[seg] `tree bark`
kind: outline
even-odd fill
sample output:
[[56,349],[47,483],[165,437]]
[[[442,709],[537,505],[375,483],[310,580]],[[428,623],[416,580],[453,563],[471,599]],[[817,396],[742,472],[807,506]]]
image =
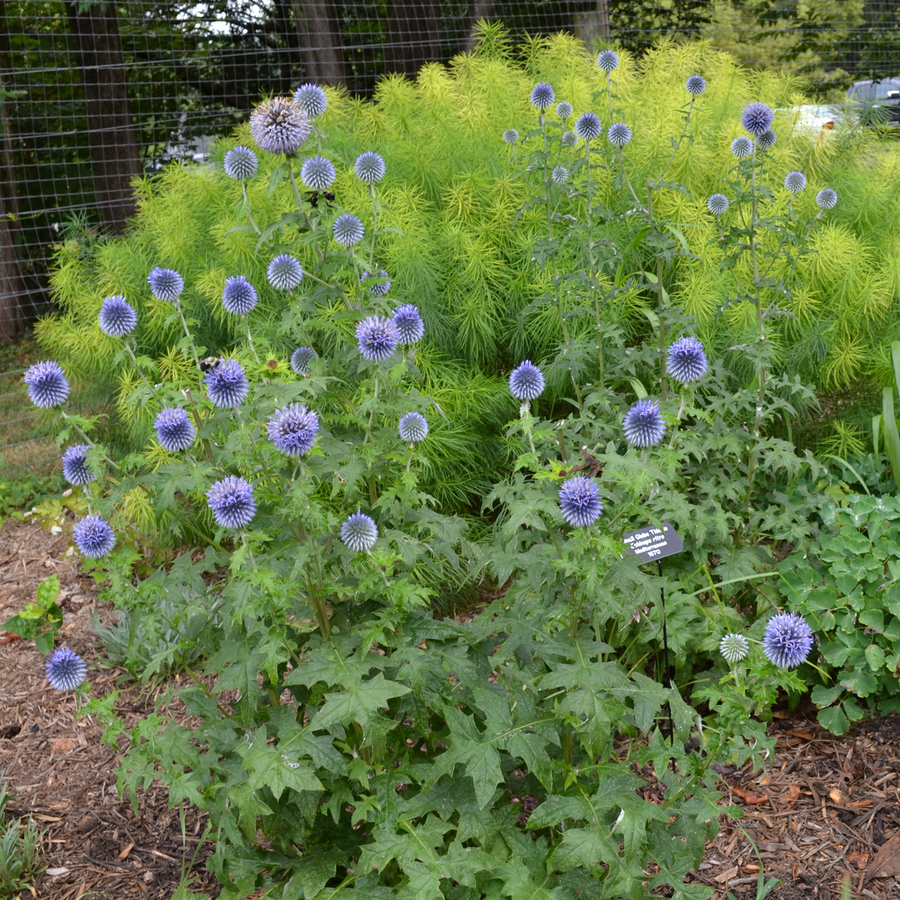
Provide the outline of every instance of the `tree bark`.
[[0,342],[11,342],[25,325],[24,298],[24,285],[15,251],[12,231],[9,224],[6,200],[0,191]]
[[95,4],[81,14],[77,10],[77,0],[65,0],[71,33],[76,37],[80,54],[80,65],[87,112],[87,119],[99,213],[103,223],[118,235],[123,233],[128,217],[134,214],[135,208],[131,180],[141,174],[139,147],[131,119],[122,49],[114,3]]
[[305,76],[308,81],[336,85],[346,84],[347,76],[342,44],[341,33],[334,0],[292,0],[295,21],[303,49],[302,57],[305,65]]
[[475,41],[474,26],[482,19],[486,19],[491,15],[495,0],[472,0],[469,5],[462,37],[462,44],[461,49],[470,53],[475,49]]
[[422,65],[427,62],[441,59],[440,23],[441,13],[440,0],[393,0],[389,10],[384,51],[386,72],[399,72],[414,78]]

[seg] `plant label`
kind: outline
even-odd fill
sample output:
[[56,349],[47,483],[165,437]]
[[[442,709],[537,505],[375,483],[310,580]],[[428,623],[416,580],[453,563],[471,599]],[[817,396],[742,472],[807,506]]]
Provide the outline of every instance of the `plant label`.
[[626,552],[632,555],[637,555],[647,562],[656,561],[680,552],[684,549],[682,541],[670,523],[664,522],[662,530],[653,526],[648,526],[642,529],[628,533],[622,538],[627,548]]

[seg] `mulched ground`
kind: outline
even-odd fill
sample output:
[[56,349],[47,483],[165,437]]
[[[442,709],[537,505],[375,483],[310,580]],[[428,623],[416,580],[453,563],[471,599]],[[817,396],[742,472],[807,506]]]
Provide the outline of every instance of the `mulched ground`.
[[[709,847],[696,879],[717,888],[715,900],[724,900],[729,890],[740,900],[755,900],[760,862],[766,877],[776,876],[784,882],[769,896],[778,900],[840,900],[845,880],[849,880],[847,897],[895,900],[900,896],[900,718],[892,716],[862,723],[840,739],[829,735],[807,717],[782,718],[772,727],[778,738],[775,761],[765,775],[736,774],[721,783],[746,816],[737,822],[724,821],[719,837]],[[142,796],[137,817],[127,799],[116,796],[117,752],[100,744],[100,728],[92,719],[74,719],[74,696],[52,691],[44,680],[43,659],[29,641],[0,642],[0,771],[5,771],[13,796],[10,813],[33,816],[46,831],[46,873],[39,879],[35,896],[44,900],[141,897],[150,900],[169,900],[203,833],[205,818],[192,809],[186,810],[187,840],[183,843],[178,810],[168,811],[164,791],[155,787]],[[104,695],[114,688],[122,670],[100,668],[88,612],[93,609],[107,622],[111,611],[96,599],[93,582],[63,558],[67,545],[64,535],[52,536],[34,523],[6,521],[0,531],[0,622],[34,599],[36,587],[54,571],[60,576],[64,616],[63,641],[88,661],[93,695]],[[217,896],[215,882],[204,870],[203,861],[213,850],[208,843],[199,849],[193,888]],[[132,688],[119,707],[136,718],[152,709],[152,697]]]

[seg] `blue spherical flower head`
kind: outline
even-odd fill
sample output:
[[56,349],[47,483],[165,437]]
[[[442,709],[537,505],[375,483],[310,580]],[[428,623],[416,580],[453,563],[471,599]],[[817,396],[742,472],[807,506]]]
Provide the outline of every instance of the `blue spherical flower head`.
[[792,171],[785,176],[784,183],[785,188],[792,193],[796,194],[805,189],[807,182],[805,175],[799,171]]
[[281,254],[272,259],[267,268],[267,279],[272,286],[279,290],[287,291],[294,290],[301,283],[303,276],[303,270],[299,261],[289,254]]
[[589,478],[579,475],[566,481],[559,491],[559,505],[564,519],[567,524],[578,527],[585,527],[594,523],[601,515],[603,508],[597,484]]
[[294,101],[303,111],[308,118],[314,118],[323,114],[327,107],[327,97],[323,89],[318,85],[311,83],[307,83],[300,86],[294,93]]
[[708,362],[701,342],[693,336],[686,336],[678,339],[669,348],[667,364],[667,371],[675,380],[684,385],[697,381],[707,372]]
[[767,105],[760,102],[755,102],[748,105],[743,111],[741,120],[742,124],[746,131],[757,137],[766,133],[771,127],[774,117],[774,111]]
[[817,205],[823,210],[830,210],[836,206],[838,199],[836,192],[830,188],[824,188],[817,193],[816,198]]
[[578,137],[574,131],[565,131],[561,138],[561,145],[566,148],[571,148],[577,146],[577,137]]
[[115,534],[109,523],[96,515],[89,515],[78,522],[73,528],[73,538],[80,551],[85,557],[98,559],[107,556],[114,548],[116,541]]
[[207,493],[208,504],[217,523],[225,528],[240,529],[248,526],[256,514],[256,505],[250,484],[242,478],[229,476],[214,483]]
[[542,82],[535,85],[530,96],[530,102],[534,107],[542,112],[552,105],[555,99],[555,95],[552,86],[548,83]]
[[747,639],[744,635],[736,633],[730,633],[723,636],[719,645],[719,650],[724,659],[730,664],[735,664],[742,661],[749,654],[749,643]]
[[212,403],[218,407],[231,408],[238,406],[247,398],[249,391],[248,383],[244,369],[237,360],[227,359],[222,361],[207,373],[204,380],[207,386],[207,393]]
[[263,101],[250,116],[250,131],[258,146],[266,152],[291,154],[300,148],[308,138],[310,131],[310,122],[302,108],[289,97],[276,97]]
[[156,417],[154,425],[160,445],[168,452],[177,452],[184,451],[193,444],[196,432],[186,410],[181,408],[164,408]]
[[68,647],[55,649],[46,662],[45,669],[47,680],[53,689],[59,691],[69,691],[74,690],[84,682],[87,676],[87,668],[83,659]]
[[152,295],[157,299],[167,302],[176,303],[184,287],[184,281],[181,275],[174,270],[160,267],[155,267],[149,274],[147,279]]
[[336,172],[333,164],[323,156],[317,155],[305,160],[301,168],[301,178],[306,187],[312,190],[324,190],[332,184],[336,177]]
[[707,86],[705,79],[701,76],[696,74],[689,77],[686,82],[685,87],[688,93],[695,97],[704,93]]
[[602,51],[597,58],[597,66],[608,75],[618,67],[619,63],[619,56],[613,51],[608,49]]
[[569,173],[567,168],[563,166],[558,166],[553,168],[550,178],[553,183],[559,186],[566,184],[569,177]]
[[366,271],[362,273],[359,280],[360,284],[364,286],[372,296],[384,296],[390,291],[391,283],[388,277],[388,273],[383,268],[379,268],[372,272]]
[[31,366],[26,372],[23,379],[28,388],[29,397],[32,403],[40,408],[50,409],[62,405],[70,394],[70,387],[62,369],[55,361],[42,361]]
[[366,184],[374,184],[380,182],[386,174],[386,166],[384,160],[379,154],[372,151],[364,151],[356,160],[354,164],[354,171],[358,179]]
[[122,338],[128,335],[135,329],[138,319],[136,311],[130,306],[122,295],[114,295],[104,299],[99,315],[99,327],[106,334],[113,337]]
[[762,150],[768,150],[775,146],[777,142],[777,135],[773,130],[769,129],[764,133],[758,136],[756,140],[757,147]]
[[512,372],[509,377],[509,389],[513,396],[519,400],[529,402],[537,398],[543,392],[545,385],[545,379],[540,369],[529,360],[523,360]]
[[291,367],[296,374],[301,375],[309,371],[311,362],[315,355],[314,351],[309,346],[302,346],[295,349],[291,356],[290,363]]
[[409,346],[419,342],[425,334],[425,327],[418,308],[412,304],[407,304],[395,310],[391,318],[399,335],[398,343],[402,346]]
[[728,209],[730,204],[728,198],[724,195],[720,193],[715,193],[708,198],[707,205],[709,211],[713,214],[719,216],[725,213]]
[[509,145],[514,145],[518,142],[519,134],[516,129],[508,129],[503,132],[502,137],[503,141]]
[[580,115],[576,121],[575,126],[575,133],[585,141],[589,141],[595,139],[601,135],[602,131],[602,125],[598,117],[593,112],[585,112]]
[[222,299],[223,306],[227,312],[236,315],[245,316],[255,308],[258,299],[256,291],[250,282],[242,276],[233,276],[226,279]]
[[801,616],[791,613],[782,613],[774,615],[767,623],[762,643],[763,651],[766,657],[777,666],[781,668],[793,668],[805,661],[813,645],[813,635],[809,626]]
[[82,486],[94,480],[94,473],[88,468],[87,457],[89,446],[85,444],[78,444],[67,448],[61,458],[63,476],[68,483],[77,486]]
[[573,112],[572,104],[566,101],[560,101],[556,107],[556,114],[560,119],[565,120],[571,116]]
[[375,522],[368,516],[359,511],[351,516],[341,525],[340,534],[340,539],[348,548],[355,552],[370,552],[378,538],[378,531]]
[[350,248],[361,241],[364,235],[364,227],[361,221],[354,215],[347,213],[339,216],[335,221],[333,227],[333,235],[336,241],[342,246],[346,248]]
[[753,152],[753,144],[751,140],[744,136],[739,136],[732,141],[731,146],[731,152],[737,159],[741,160],[750,157]]
[[254,176],[258,169],[258,160],[255,154],[250,148],[241,145],[233,148],[226,153],[223,163],[225,174],[232,178],[239,180],[246,180]]
[[289,456],[303,456],[315,445],[319,424],[317,414],[304,406],[290,404],[284,408],[276,411],[275,415],[267,421],[267,427],[269,438],[279,451]]
[[632,138],[632,133],[630,128],[624,123],[614,123],[609,128],[607,134],[607,139],[615,146],[620,148],[629,142]]
[[371,362],[380,362],[390,357],[393,353],[400,340],[400,334],[394,320],[373,316],[365,319],[357,325],[356,334],[360,354],[367,360]]
[[635,403],[626,414],[623,423],[623,432],[628,443],[639,448],[648,448],[658,443],[664,436],[666,428],[657,402],[649,399],[644,399]]
[[410,412],[402,416],[398,425],[398,431],[401,438],[404,442],[412,444],[420,442],[424,440],[428,433],[428,423],[424,416],[417,412]]

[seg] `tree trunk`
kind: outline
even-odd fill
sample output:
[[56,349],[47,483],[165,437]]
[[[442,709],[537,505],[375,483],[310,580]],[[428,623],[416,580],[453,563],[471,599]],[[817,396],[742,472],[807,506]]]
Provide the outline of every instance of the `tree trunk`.
[[128,217],[134,214],[135,208],[131,180],[141,174],[139,147],[132,123],[126,85],[124,63],[114,3],[94,4],[85,12],[77,13],[77,0],[67,0],[66,7],[71,32],[76,37],[80,53],[80,65],[87,111],[87,119],[98,205],[102,221],[117,234],[122,234]]
[[482,19],[487,19],[491,14],[495,0],[473,0],[470,3],[464,26],[461,43],[461,49],[470,53],[475,49],[475,41],[474,26]]
[[12,232],[8,223],[6,201],[0,192],[0,341],[9,342],[13,340],[25,324],[24,301],[24,285],[15,251]]
[[300,36],[303,49],[302,57],[305,65],[305,76],[308,81],[336,85],[346,84],[346,71],[339,22],[336,13],[336,3],[332,0],[292,0],[295,23]]
[[441,11],[440,0],[393,0],[389,10],[384,51],[386,72],[399,72],[414,78],[422,65],[427,62],[441,59],[440,25]]

